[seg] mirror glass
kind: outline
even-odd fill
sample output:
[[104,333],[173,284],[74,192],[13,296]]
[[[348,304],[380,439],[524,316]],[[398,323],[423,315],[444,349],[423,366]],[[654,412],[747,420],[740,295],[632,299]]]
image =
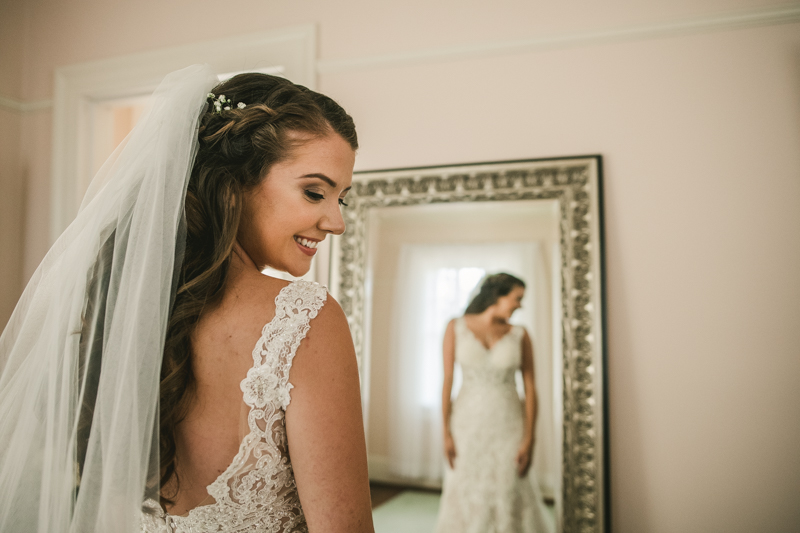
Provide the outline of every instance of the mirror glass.
[[[369,353],[367,436],[371,481],[412,488],[435,489],[414,494],[408,490],[399,497],[421,500],[427,495],[431,503],[426,507],[431,522],[435,522],[436,501],[446,468],[443,450],[442,392],[443,372],[442,342],[447,322],[461,315],[484,276],[503,271],[524,280],[526,287],[521,308],[513,313],[510,323],[524,326],[533,341],[537,416],[532,475],[543,497],[545,516],[555,527],[554,501],[559,493],[560,463],[555,420],[560,409],[560,356],[558,352],[560,332],[560,302],[558,208],[556,200],[531,200],[476,204],[454,203],[376,208],[370,211],[368,275],[371,280],[370,342],[364,353]],[[457,401],[462,381],[461,368],[456,364],[452,399]],[[521,404],[525,394],[520,370],[515,375]]]

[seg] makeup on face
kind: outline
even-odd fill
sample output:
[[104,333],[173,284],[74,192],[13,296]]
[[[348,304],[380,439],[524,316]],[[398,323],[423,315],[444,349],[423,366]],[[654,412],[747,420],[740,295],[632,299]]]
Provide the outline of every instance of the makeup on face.
[[317,251],[317,247],[322,240],[315,240],[311,239],[301,236],[294,236],[294,239],[298,246],[301,251],[305,254],[313,257]]
[[261,183],[245,200],[245,208],[239,235],[240,243],[261,270],[267,266],[299,277],[307,273],[319,246],[329,234],[342,234],[345,228],[341,207],[351,183],[355,154],[348,144],[337,134],[325,137],[310,139],[298,147],[290,159],[275,164]]
[[499,298],[498,301],[500,308],[505,312],[502,314],[506,314],[509,319],[514,312],[522,307],[521,303],[524,296],[525,289],[521,286],[517,286],[508,294]]

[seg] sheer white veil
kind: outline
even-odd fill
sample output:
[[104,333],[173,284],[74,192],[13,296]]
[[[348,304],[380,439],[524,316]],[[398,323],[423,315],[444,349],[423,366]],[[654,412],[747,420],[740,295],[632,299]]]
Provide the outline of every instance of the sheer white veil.
[[206,107],[206,95],[218,81],[208,67],[194,66],[169,74],[154,94],[152,107],[94,179],[76,219],[58,239],[33,275],[0,339],[0,531],[54,532],[139,532],[139,515],[147,487],[158,490],[158,413],[160,370],[167,325],[185,240],[184,197],[196,151],[199,120]]

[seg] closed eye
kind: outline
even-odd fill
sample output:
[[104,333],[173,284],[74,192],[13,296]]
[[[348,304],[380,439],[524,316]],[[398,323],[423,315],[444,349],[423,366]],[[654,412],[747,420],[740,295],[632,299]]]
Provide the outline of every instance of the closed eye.
[[315,201],[319,201],[324,199],[324,195],[308,190],[303,191],[305,194],[310,200]]
[[[310,200],[316,202],[324,200],[324,195],[310,190],[305,190],[304,193]],[[340,206],[348,207],[348,205],[343,198],[339,198],[338,202]]]

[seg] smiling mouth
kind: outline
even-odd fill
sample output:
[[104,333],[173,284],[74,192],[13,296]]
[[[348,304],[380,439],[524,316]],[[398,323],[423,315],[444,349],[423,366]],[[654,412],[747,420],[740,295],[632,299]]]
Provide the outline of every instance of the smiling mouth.
[[302,237],[294,236],[294,240],[303,247],[315,250],[321,241],[316,241],[308,239]]

